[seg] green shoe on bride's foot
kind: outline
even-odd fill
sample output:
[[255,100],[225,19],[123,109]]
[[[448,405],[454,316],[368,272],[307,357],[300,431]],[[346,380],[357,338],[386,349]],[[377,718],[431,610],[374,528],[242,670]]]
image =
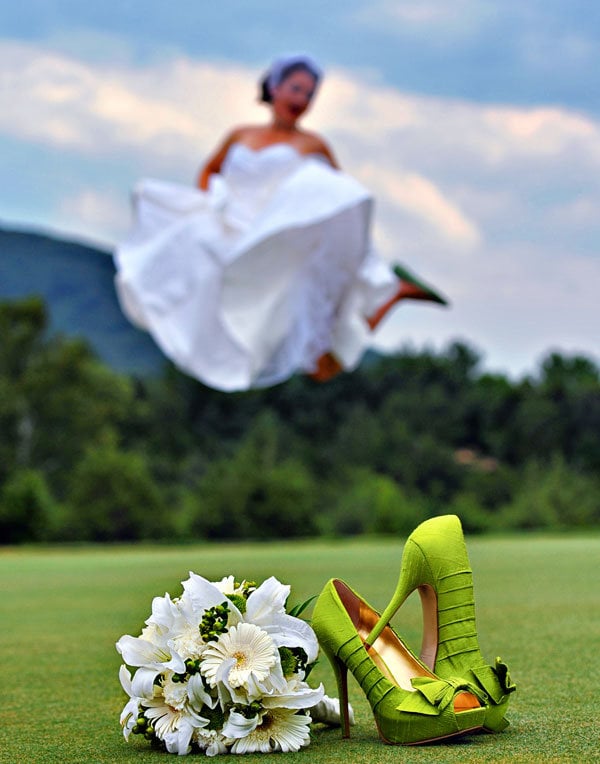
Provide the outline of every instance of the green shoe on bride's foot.
[[321,647],[330,661],[337,680],[342,718],[342,736],[349,737],[347,674],[349,669],[362,688],[372,709],[380,737],[385,743],[411,745],[449,738],[481,730],[487,713],[483,693],[476,684],[459,678],[442,679],[429,670],[419,659],[415,657],[390,627],[386,626],[368,649],[363,642],[379,618],[378,614],[342,581],[334,578],[327,583],[318,599],[313,612],[312,625]]
[[505,716],[510,695],[516,688],[509,676],[507,667],[497,658],[494,666],[487,665],[480,651],[477,636],[472,574],[460,521],[454,514],[429,519],[418,526],[408,538],[403,553],[400,577],[391,601],[366,639],[367,644],[374,644],[393,616],[412,592],[418,590],[421,598],[423,613],[423,639],[420,657],[422,661],[440,677],[461,676],[474,683],[484,692],[488,708],[483,729],[497,733],[509,726]]
[[430,286],[417,277],[406,268],[396,263],[393,267],[394,274],[402,281],[414,287],[420,291],[419,299],[435,302],[445,306],[448,306],[448,300]]

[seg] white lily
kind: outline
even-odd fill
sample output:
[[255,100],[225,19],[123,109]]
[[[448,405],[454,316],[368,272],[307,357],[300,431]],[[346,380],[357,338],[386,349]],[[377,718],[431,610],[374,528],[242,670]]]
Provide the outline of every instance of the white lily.
[[132,730],[136,723],[139,713],[139,707],[142,699],[135,694],[133,690],[130,672],[125,665],[121,665],[119,672],[119,676],[120,682],[124,690],[130,699],[123,709],[120,718],[120,723],[123,728],[123,734],[126,741],[128,741]]
[[135,695],[145,699],[151,699],[155,697],[157,688],[154,683],[157,676],[161,672],[154,669],[143,667],[138,668],[133,677],[132,684],[132,690]]
[[316,705],[321,702],[324,697],[324,689],[322,684],[316,689],[310,687],[307,683],[295,678],[286,681],[284,691],[278,691],[264,692],[261,697],[260,700],[264,708],[275,708],[279,707],[291,709],[306,709]]
[[277,647],[299,647],[303,649],[307,656],[307,663],[313,663],[317,658],[319,650],[318,642],[313,630],[308,623],[299,618],[285,614],[277,613],[272,616],[271,621],[268,625],[262,625],[262,628],[270,635]]
[[167,592],[164,597],[154,597],[152,603],[152,613],[145,623],[149,625],[154,624],[159,627],[159,632],[170,632],[174,620],[177,616],[178,610],[178,605],[171,600],[170,596]]
[[281,584],[275,577],[270,577],[249,595],[246,606],[245,620],[250,621],[255,624],[261,626],[271,623],[274,614],[279,613],[285,613],[285,605],[290,593],[290,586]]
[[223,593],[216,585],[204,578],[190,571],[189,579],[182,582],[184,590],[184,594],[181,599],[182,603],[187,604],[187,599],[195,612],[201,616],[206,610],[221,604],[226,601],[230,612],[229,619],[229,623],[233,625],[239,623],[242,619],[241,614],[236,606],[230,601],[226,597]]
[[126,664],[130,666],[150,668],[160,671],[167,669],[179,673],[185,672],[185,665],[183,659],[173,650],[169,650],[168,646],[161,646],[140,637],[133,637],[129,635],[123,635],[116,644],[116,649],[122,656]]
[[237,587],[235,587],[235,577],[232,575],[225,577],[218,582],[213,582],[213,585],[220,591],[227,596],[231,594],[243,594],[243,587],[241,584]]
[[285,604],[290,592],[290,587],[282,584],[274,577],[270,577],[253,592],[248,597],[245,614],[243,616],[244,621],[259,625],[271,636],[277,647],[300,647],[306,652],[308,663],[314,662],[318,655],[318,642],[312,629],[305,621],[285,613]]
[[168,753],[175,753],[179,755],[186,755],[191,752],[191,741],[195,728],[187,719],[182,719],[177,729],[171,732],[167,732],[163,737]]
[[262,718],[258,714],[250,718],[246,717],[240,713],[232,710],[223,728],[222,733],[225,738],[238,739],[246,736],[256,729]]
[[213,698],[209,692],[205,688],[204,683],[200,674],[194,674],[189,679],[187,683],[187,693],[190,704],[196,708],[201,709],[203,705],[214,708],[218,702],[218,698]]

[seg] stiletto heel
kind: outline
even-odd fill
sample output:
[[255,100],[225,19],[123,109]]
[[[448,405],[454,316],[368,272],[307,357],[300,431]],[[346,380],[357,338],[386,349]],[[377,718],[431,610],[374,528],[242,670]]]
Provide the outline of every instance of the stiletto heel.
[[350,738],[349,700],[348,695],[347,670],[346,665],[335,656],[328,656],[328,657],[333,668],[339,695],[341,723],[342,738]]
[[391,601],[366,639],[368,645],[374,644],[391,619],[412,592],[418,589],[421,599],[423,614],[423,637],[420,656],[422,661],[442,678],[458,675],[474,683],[484,692],[488,708],[484,725],[485,730],[495,732],[505,729],[509,722],[504,717],[511,693],[517,689],[509,675],[507,666],[497,657],[495,666],[488,666],[480,651],[477,636],[472,574],[459,518],[453,514],[429,519],[417,527],[409,537],[404,548],[400,577]]
[[342,714],[342,735],[349,738],[347,674],[349,669],[364,692],[373,712],[380,737],[385,743],[411,745],[453,737],[481,729],[486,715],[483,695],[475,685],[459,678],[441,679],[416,658],[390,627],[386,626],[368,649],[364,641],[380,616],[340,579],[332,579],[325,586],[318,599],[313,612],[312,625],[321,646],[331,663],[337,682]]

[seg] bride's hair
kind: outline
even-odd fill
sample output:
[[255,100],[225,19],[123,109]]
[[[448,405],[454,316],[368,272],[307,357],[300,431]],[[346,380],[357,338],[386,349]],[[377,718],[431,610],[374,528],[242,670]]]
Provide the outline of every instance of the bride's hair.
[[280,84],[290,76],[296,72],[301,71],[308,73],[314,78],[316,85],[320,80],[322,75],[320,70],[314,62],[307,57],[302,56],[298,57],[291,57],[287,60],[280,59],[273,64],[268,72],[264,75],[259,84],[259,102],[272,103],[272,88]]

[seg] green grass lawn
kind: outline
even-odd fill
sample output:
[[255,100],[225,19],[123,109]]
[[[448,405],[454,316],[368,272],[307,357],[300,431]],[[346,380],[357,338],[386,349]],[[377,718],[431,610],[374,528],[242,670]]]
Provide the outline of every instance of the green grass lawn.
[[[15,764],[66,762],[165,762],[165,755],[153,751],[138,737],[125,744],[117,719],[126,699],[116,678],[120,661],[113,644],[124,632],[136,635],[150,612],[151,598],[167,591],[176,596],[190,569],[212,580],[230,573],[260,581],[272,574],[291,586],[293,603],[318,592],[328,577],[342,577],[375,606],[382,608],[394,589],[403,542],[362,540],[347,541],[169,547],[99,547],[68,549],[5,549],[0,552],[0,643],[5,690],[0,727],[0,761]],[[518,688],[510,709],[511,726],[503,734],[473,736],[460,741],[410,748],[389,747],[379,741],[368,705],[350,681],[357,722],[350,741],[341,741],[339,729],[317,730],[310,748],[286,757],[291,762],[362,764],[386,762],[600,762],[598,703],[600,696],[600,537],[546,537],[527,536],[467,539],[475,578],[479,634],[482,651],[491,660],[498,654],[508,663]],[[420,618],[417,603],[411,598],[396,621],[397,630],[416,648],[419,642]],[[333,677],[324,659],[312,675],[335,695]],[[244,760],[265,762],[265,755],[254,754]]]

